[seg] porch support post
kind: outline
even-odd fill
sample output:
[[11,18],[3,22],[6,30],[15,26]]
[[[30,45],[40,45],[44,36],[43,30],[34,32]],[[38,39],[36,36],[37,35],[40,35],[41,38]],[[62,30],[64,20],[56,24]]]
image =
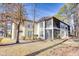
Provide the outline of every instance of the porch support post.
[[45,39],[45,21],[43,21],[43,39]]
[[52,19],[52,41],[54,38],[54,28],[53,21],[54,21],[52,17],[51,21]]
[[38,38],[40,38],[40,24],[39,22],[37,26],[38,30],[37,28]]

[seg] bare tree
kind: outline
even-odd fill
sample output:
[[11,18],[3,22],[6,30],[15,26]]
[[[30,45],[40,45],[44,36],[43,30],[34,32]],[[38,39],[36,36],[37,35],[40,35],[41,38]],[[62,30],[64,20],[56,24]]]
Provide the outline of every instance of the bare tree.
[[[7,21],[7,17],[11,17],[11,21],[15,23],[17,26],[17,36],[16,43],[19,43],[19,36],[20,26],[23,21],[24,16],[23,13],[23,4],[19,3],[15,4],[8,3],[4,3],[1,5],[5,8],[3,8],[4,12],[3,12],[5,15]],[[15,20],[14,21],[14,19],[15,19]],[[6,30],[6,29],[5,28],[5,30]]]
[[22,4],[19,4],[18,13],[18,17],[19,21],[18,19],[17,30],[17,38],[16,43],[19,43],[19,36],[20,26],[23,21],[22,9]]

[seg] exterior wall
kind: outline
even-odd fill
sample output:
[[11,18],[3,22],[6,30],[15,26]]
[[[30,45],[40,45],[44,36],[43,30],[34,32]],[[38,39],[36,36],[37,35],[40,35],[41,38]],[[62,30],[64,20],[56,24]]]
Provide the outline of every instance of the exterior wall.
[[47,36],[49,37],[45,39],[48,39],[53,40],[54,36],[53,35],[53,19],[49,19],[51,20],[46,21],[46,26],[45,30],[49,33],[45,33],[47,34],[46,38]]
[[37,30],[38,38],[40,38],[40,23],[38,23],[37,26]]
[[[21,25],[20,30],[21,31],[20,36],[21,38],[25,37],[25,39],[32,39],[33,37],[33,22],[31,21],[26,21],[25,20],[24,25]],[[34,26],[34,35],[37,35],[37,25],[39,24],[35,23]]]
[[[45,21],[38,23],[38,37],[44,39],[53,39],[53,19],[48,20],[50,21]],[[51,38],[50,38],[46,36],[50,36],[50,31],[51,33]],[[51,22],[51,23],[50,24],[50,22]]]
[[12,39],[14,39],[16,40],[17,33],[16,35],[17,31],[16,28],[16,24],[14,23],[12,23]]
[[28,21],[25,21],[24,24],[23,23],[20,27],[20,39],[23,39],[24,36],[26,39],[30,39],[29,38],[31,39],[32,35],[30,38],[29,36],[28,32],[33,32],[31,26],[30,28],[30,24],[32,27],[32,23]]
[[26,29],[24,24],[21,24],[20,27],[20,34],[19,38],[22,39],[26,36]]
[[38,23],[35,23],[34,28],[34,34],[37,35],[38,35],[38,30],[37,32],[38,28]]
[[45,38],[45,21],[38,23],[38,38],[46,39]]
[[62,23],[60,23],[60,36],[62,39],[67,38],[68,38],[68,26]]
[[43,23],[43,39],[45,39],[45,20]]
[[26,20],[25,25],[26,30],[25,31],[26,39],[32,39],[33,31],[33,23],[28,21],[27,22]]

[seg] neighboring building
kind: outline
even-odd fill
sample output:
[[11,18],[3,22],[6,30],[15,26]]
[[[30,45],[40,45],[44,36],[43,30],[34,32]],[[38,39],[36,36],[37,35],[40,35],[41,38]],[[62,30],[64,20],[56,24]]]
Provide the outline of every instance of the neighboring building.
[[[20,30],[20,37],[26,37],[26,39],[32,39],[33,37],[33,21],[31,20],[25,20],[23,25],[21,25]],[[37,22],[35,22],[34,30],[34,34],[38,33],[36,32],[37,30],[37,26],[36,28],[37,24],[36,26]],[[23,32],[24,32],[24,33],[23,34]]]

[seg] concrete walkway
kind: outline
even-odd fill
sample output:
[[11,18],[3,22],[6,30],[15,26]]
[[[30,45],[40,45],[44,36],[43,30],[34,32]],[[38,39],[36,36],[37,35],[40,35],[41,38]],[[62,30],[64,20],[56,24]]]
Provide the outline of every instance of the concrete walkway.
[[[39,53],[44,51],[45,50],[49,49],[57,45],[59,45],[59,44],[64,42],[64,40],[55,40],[53,41],[40,41],[34,42],[30,42],[26,43],[28,42],[18,44],[14,44],[10,45],[0,46],[0,56],[21,56],[25,55],[26,56],[30,56],[28,55],[33,56],[39,54]],[[66,41],[66,40],[65,39],[65,41]]]

